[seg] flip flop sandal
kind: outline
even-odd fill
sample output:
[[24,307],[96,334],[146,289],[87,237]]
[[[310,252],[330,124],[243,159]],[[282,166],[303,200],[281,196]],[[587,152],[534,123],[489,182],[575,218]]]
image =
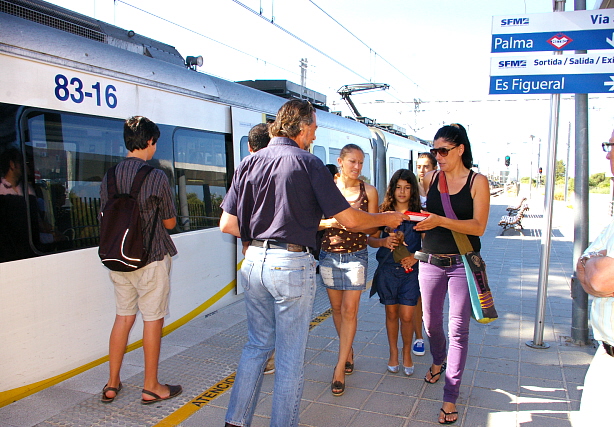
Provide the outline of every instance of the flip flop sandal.
[[141,398],[141,404],[146,405],[170,399],[176,397],[182,393],[182,387],[179,385],[171,385],[165,384],[169,389],[170,393],[168,397],[163,398],[156,394],[150,391],[143,389],[141,393],[154,397],[154,399],[150,400],[145,399]]
[[[440,378],[439,378],[442,373],[445,372],[447,366],[446,362],[444,362],[441,367],[440,371],[436,373],[431,372],[433,371],[429,367],[429,372],[431,376],[432,377],[429,381],[425,375],[424,380],[424,381],[430,384],[434,384],[438,382]],[[434,381],[432,381],[436,378],[438,378]]]
[[[122,384],[121,381],[119,385],[117,388],[113,387],[108,387],[107,383],[104,387],[103,386],[101,401],[103,403],[110,403],[114,401],[114,400],[122,389]],[[115,392],[115,396],[111,397],[109,397],[105,394],[110,391]]]
[[[444,420],[443,422],[439,421],[440,424],[448,425],[450,424],[454,424],[458,419],[458,412],[445,412],[442,407],[440,410],[444,415]],[[456,419],[449,421],[445,418],[450,415],[457,415]]]

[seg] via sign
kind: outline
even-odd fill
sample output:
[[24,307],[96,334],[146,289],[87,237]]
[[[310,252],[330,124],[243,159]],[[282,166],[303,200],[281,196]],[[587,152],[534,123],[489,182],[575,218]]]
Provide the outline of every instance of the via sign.
[[492,30],[491,53],[577,50],[614,49],[614,9],[605,9],[595,11],[558,12],[539,14],[504,16],[493,17]]

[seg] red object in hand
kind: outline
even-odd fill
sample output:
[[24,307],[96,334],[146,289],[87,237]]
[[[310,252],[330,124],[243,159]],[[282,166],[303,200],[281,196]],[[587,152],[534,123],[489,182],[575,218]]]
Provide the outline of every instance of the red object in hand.
[[409,267],[411,268],[405,269],[406,274],[407,273],[413,272],[413,268]]
[[427,218],[431,214],[426,214],[415,212],[409,211],[404,212],[404,214],[408,216],[409,216],[410,221],[419,222]]

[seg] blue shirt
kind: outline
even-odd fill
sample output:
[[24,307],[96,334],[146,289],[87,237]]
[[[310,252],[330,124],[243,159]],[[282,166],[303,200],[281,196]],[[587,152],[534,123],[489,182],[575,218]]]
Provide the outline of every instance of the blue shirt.
[[330,172],[319,158],[300,148],[293,140],[283,137],[273,137],[267,147],[245,158],[239,165],[233,176],[231,186],[222,203],[223,211],[238,217],[241,240],[268,239],[315,248],[318,225],[322,216],[331,217],[350,207],[348,203],[336,186]]

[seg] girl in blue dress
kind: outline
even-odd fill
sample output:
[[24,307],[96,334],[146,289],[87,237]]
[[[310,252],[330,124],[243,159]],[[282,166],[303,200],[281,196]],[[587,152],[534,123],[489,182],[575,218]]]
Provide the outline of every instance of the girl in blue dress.
[[[420,295],[418,279],[418,264],[413,254],[421,248],[421,233],[414,231],[415,222],[405,221],[395,230],[385,229],[371,235],[368,240],[370,246],[379,249],[376,255],[379,264],[372,282],[371,296],[377,291],[381,303],[385,305],[386,317],[386,326],[390,352],[387,368],[390,373],[397,373],[400,369],[397,343],[400,328],[403,343],[402,356],[403,371],[408,377],[414,373],[414,366],[411,355],[413,332],[413,313]],[[419,212],[421,208],[417,178],[409,169],[400,169],[392,175],[384,200],[380,208],[380,212],[391,211],[404,212],[408,211]]]

